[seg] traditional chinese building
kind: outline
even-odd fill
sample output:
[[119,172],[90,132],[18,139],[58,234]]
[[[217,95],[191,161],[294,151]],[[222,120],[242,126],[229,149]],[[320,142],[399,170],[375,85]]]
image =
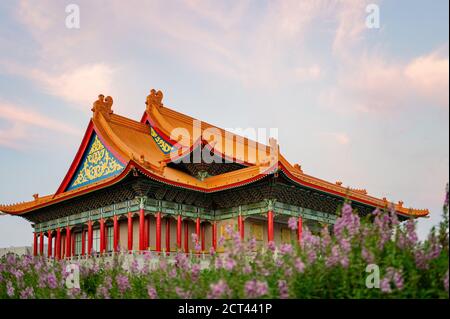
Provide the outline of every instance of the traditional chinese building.
[[[265,145],[247,139],[170,109],[162,104],[162,92],[152,90],[146,101],[146,109],[140,122],[112,113],[113,98],[101,95],[92,107],[93,114],[74,160],[56,192],[46,196],[33,195],[33,200],[11,205],[0,205],[0,212],[20,216],[31,222],[34,228],[34,253],[63,258],[126,250],[140,252],[147,250],[162,251],[192,251],[197,243],[204,252],[213,247],[220,252],[218,237],[225,234],[224,229],[229,223],[238,230],[242,238],[252,237],[261,242],[272,241],[278,242],[301,238],[303,224],[314,230],[320,225],[335,223],[337,210],[344,200],[349,200],[362,216],[378,208],[385,208],[392,205],[400,218],[427,216],[428,211],[403,207],[403,202],[395,204],[368,195],[365,190],[346,187],[340,182],[332,183],[311,176],[303,172],[299,164],[293,165],[283,157],[275,140]],[[291,217],[298,218],[298,229],[295,233],[288,228],[287,220]],[[44,253],[44,242],[48,249]]]

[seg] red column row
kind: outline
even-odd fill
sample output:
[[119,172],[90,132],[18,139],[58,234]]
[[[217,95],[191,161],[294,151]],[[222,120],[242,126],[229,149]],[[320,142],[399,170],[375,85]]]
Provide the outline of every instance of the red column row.
[[[52,231],[48,230],[48,256],[53,256],[58,259],[64,257],[69,258],[75,254],[75,237],[72,233],[71,228],[67,225],[63,244],[62,239],[61,229],[57,227],[54,248]],[[87,226],[87,231],[82,230],[81,235],[81,255],[91,255],[93,251],[93,226],[92,221],[88,221]],[[44,232],[35,232],[33,235],[33,253],[35,256],[39,254],[43,255],[44,249]],[[206,245],[205,225],[201,223],[200,217],[195,220],[195,229],[198,240],[201,240],[201,249],[204,250]],[[119,240],[120,236],[118,218],[114,215],[113,224],[113,240],[114,250],[118,252],[119,246]],[[102,217],[100,220],[100,253],[105,252],[107,244],[106,237],[105,221]],[[156,250],[161,252],[161,212],[156,213]],[[177,248],[181,250],[182,244],[182,228],[183,222],[180,214],[177,218],[176,240]],[[128,249],[132,252],[133,244],[133,224],[132,213],[128,213]],[[146,227],[141,216],[144,216],[140,211],[140,248],[146,249],[149,241],[145,242],[144,231]],[[189,223],[186,219],[184,223],[184,248],[185,252],[189,252]],[[166,251],[170,253],[170,226],[171,228],[170,218],[168,218],[165,225],[166,235],[165,241]],[[212,225],[212,246],[217,250],[217,225],[215,221]],[[243,231],[243,221],[240,227],[242,233]],[[86,245],[86,234],[87,236],[87,248]]]

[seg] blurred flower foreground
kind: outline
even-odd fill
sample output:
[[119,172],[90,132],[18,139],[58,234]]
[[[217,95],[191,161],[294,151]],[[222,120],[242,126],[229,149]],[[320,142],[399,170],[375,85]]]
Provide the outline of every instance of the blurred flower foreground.
[[[294,242],[277,245],[270,243],[263,245],[253,240],[244,243],[233,229],[228,229],[228,239],[220,238],[219,244],[226,246],[223,254],[211,251],[209,255],[178,253],[172,256],[158,255],[150,252],[142,255],[119,253],[111,257],[93,258],[77,261],[47,259],[42,257],[6,255],[0,259],[0,299],[9,298],[217,298],[448,298],[449,278],[448,185],[441,224],[432,230],[424,242],[418,241],[415,220],[400,222],[391,211],[374,211],[371,215],[360,218],[349,204],[344,204],[340,212],[340,216],[334,225],[324,227],[320,234],[312,234],[308,229],[304,229],[301,243]],[[295,228],[296,222],[289,222],[290,227]]]

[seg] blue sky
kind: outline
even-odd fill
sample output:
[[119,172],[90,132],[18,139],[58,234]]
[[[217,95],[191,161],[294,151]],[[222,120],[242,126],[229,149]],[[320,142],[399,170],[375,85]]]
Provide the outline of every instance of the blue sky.
[[[449,177],[448,34],[448,0],[424,1],[209,1],[182,0],[176,1],[72,1],[10,1],[0,3],[0,203],[10,203],[31,199],[34,192],[43,195],[55,192],[73,159],[91,115],[91,106],[99,93],[114,96],[114,112],[139,120],[145,108],[145,98],[152,87],[163,90],[165,104],[177,110],[225,128],[277,128],[282,153],[292,162],[301,164],[305,173],[332,181],[340,180],[347,186],[367,189],[370,194],[396,201],[403,200],[406,206],[431,209],[431,218],[418,222],[421,238],[440,218],[445,186]],[[31,227],[21,218],[2,216],[0,220],[0,246],[31,244]],[[370,29],[365,26],[366,6],[375,2],[380,8],[380,29]],[[80,29],[67,29],[65,7],[72,2],[80,6]]]

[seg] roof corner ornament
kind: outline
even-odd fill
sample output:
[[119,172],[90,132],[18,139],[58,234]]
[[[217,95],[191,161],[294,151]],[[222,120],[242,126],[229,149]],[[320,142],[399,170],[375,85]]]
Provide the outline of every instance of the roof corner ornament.
[[102,114],[104,115],[106,119],[109,119],[111,114],[113,114],[112,108],[113,102],[113,100],[111,96],[107,96],[106,99],[103,94],[98,95],[98,100],[93,103],[93,106],[91,110],[93,111],[94,115],[94,117],[101,113]]
[[158,90],[157,92],[155,89],[151,89],[150,93],[147,97],[146,102],[146,110],[149,111],[153,107],[162,107],[163,105],[162,101],[163,97],[163,95],[162,91]]
[[301,167],[302,166],[298,164],[294,164],[294,168],[301,173],[303,173],[303,171]]
[[33,196],[34,200],[38,200],[39,198],[39,194],[35,193],[37,194],[33,194]]

